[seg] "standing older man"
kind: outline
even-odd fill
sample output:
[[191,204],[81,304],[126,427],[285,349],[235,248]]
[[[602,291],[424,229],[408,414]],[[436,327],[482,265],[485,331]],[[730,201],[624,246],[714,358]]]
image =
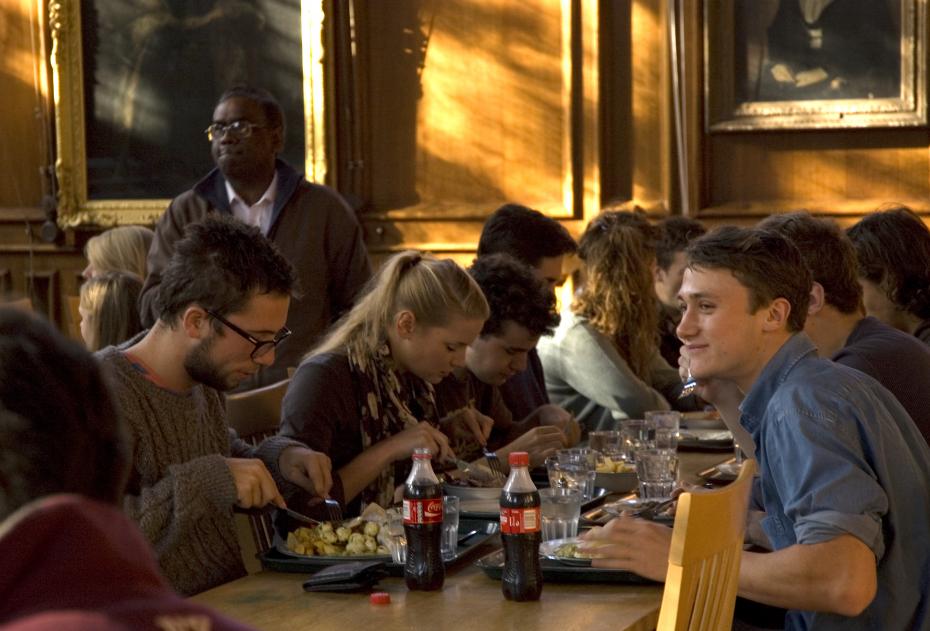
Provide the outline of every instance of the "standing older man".
[[232,514],[233,507],[250,508],[285,504],[276,484],[293,483],[313,494],[327,494],[332,483],[329,458],[291,439],[273,436],[254,449],[237,438],[226,424],[223,391],[232,389],[262,366],[272,364],[277,346],[290,335],[285,323],[294,282],[293,268],[259,230],[217,213],[189,226],[165,269],[155,308],[158,318],[153,327],[118,347],[108,347],[97,354],[112,375],[113,395],[133,435],[132,470],[124,506],[155,547],[163,573],[180,593],[190,595],[244,575]]
[[300,295],[293,299],[287,323],[294,334],[279,347],[273,366],[263,368],[255,378],[244,382],[243,387],[253,387],[286,378],[288,367],[296,366],[318,337],[342,312],[350,308],[358,291],[370,276],[371,271],[360,228],[352,212],[338,195],[329,188],[308,182],[289,165],[277,157],[283,146],[285,121],[282,109],[273,96],[264,90],[241,86],[226,91],[219,99],[207,132],[216,168],[191,189],[173,200],[156,227],[155,238],[148,256],[148,275],[140,301],[144,323],[151,324],[156,316],[153,307],[164,269],[185,226],[215,212],[233,216],[260,229],[263,234],[273,241],[298,273]]

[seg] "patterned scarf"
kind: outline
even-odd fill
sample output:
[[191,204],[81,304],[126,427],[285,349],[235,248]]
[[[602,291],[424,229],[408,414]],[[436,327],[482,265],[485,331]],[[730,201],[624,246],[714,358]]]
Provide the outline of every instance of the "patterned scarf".
[[[431,384],[411,374],[398,372],[387,343],[383,343],[374,354],[359,348],[348,348],[349,367],[355,383],[359,384],[363,396],[360,405],[362,444],[363,450],[422,421],[437,425],[437,413],[434,390]],[[395,487],[404,481],[411,467],[410,461],[398,461],[386,467],[370,485],[361,492],[362,508],[371,503],[377,503],[383,507],[390,507],[394,502]]]

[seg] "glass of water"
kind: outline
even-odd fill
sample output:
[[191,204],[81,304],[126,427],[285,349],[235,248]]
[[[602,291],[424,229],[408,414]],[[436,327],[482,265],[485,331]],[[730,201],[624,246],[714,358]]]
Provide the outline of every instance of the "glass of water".
[[640,498],[644,500],[664,500],[670,498],[678,483],[679,461],[676,453],[667,449],[641,449],[636,452],[636,468],[639,484]]
[[541,525],[543,541],[573,537],[577,536],[582,496],[580,490],[565,488],[549,488],[539,490],[541,502]]
[[650,434],[654,437],[654,446],[659,449],[664,449],[677,450],[681,415],[679,411],[646,411],[645,418]]
[[580,487],[583,491],[583,499],[587,501],[593,498],[594,488],[599,453],[591,448],[573,448],[556,451],[556,458],[568,476],[576,478],[580,483]]
[[457,553],[457,546],[459,523],[460,510],[459,497],[455,496],[443,496],[443,525],[441,549],[442,555],[445,560],[449,560],[455,557]]

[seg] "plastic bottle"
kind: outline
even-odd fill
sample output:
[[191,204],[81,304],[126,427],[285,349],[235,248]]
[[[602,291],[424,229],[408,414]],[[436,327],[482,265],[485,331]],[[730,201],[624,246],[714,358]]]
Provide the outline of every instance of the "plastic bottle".
[[441,590],[444,580],[444,567],[441,552],[441,544],[443,520],[443,505],[442,488],[431,466],[431,454],[428,449],[419,448],[414,451],[412,469],[405,483],[403,502],[404,530],[407,542],[407,548],[404,575],[408,590]]
[[505,557],[502,579],[502,591],[507,600],[522,601],[531,601],[540,599],[543,583],[538,551],[541,540],[540,497],[528,471],[529,457],[527,452],[512,452],[509,457],[510,475],[502,490],[500,504],[501,535]]

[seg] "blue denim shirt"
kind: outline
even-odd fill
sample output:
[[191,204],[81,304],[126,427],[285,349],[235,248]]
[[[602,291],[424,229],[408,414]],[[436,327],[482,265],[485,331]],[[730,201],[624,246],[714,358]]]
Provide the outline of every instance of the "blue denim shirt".
[[860,372],[817,357],[815,347],[804,333],[792,336],[767,364],[741,404],[741,422],[755,441],[766,518],[762,524],[776,551],[796,544],[813,544],[828,541],[845,533],[856,537],[872,550],[877,560],[878,593],[865,612],[855,618],[807,611],[788,611],[785,629],[866,629],[878,631],[930,629],[930,597],[930,451],[915,425],[897,400],[875,380]]

